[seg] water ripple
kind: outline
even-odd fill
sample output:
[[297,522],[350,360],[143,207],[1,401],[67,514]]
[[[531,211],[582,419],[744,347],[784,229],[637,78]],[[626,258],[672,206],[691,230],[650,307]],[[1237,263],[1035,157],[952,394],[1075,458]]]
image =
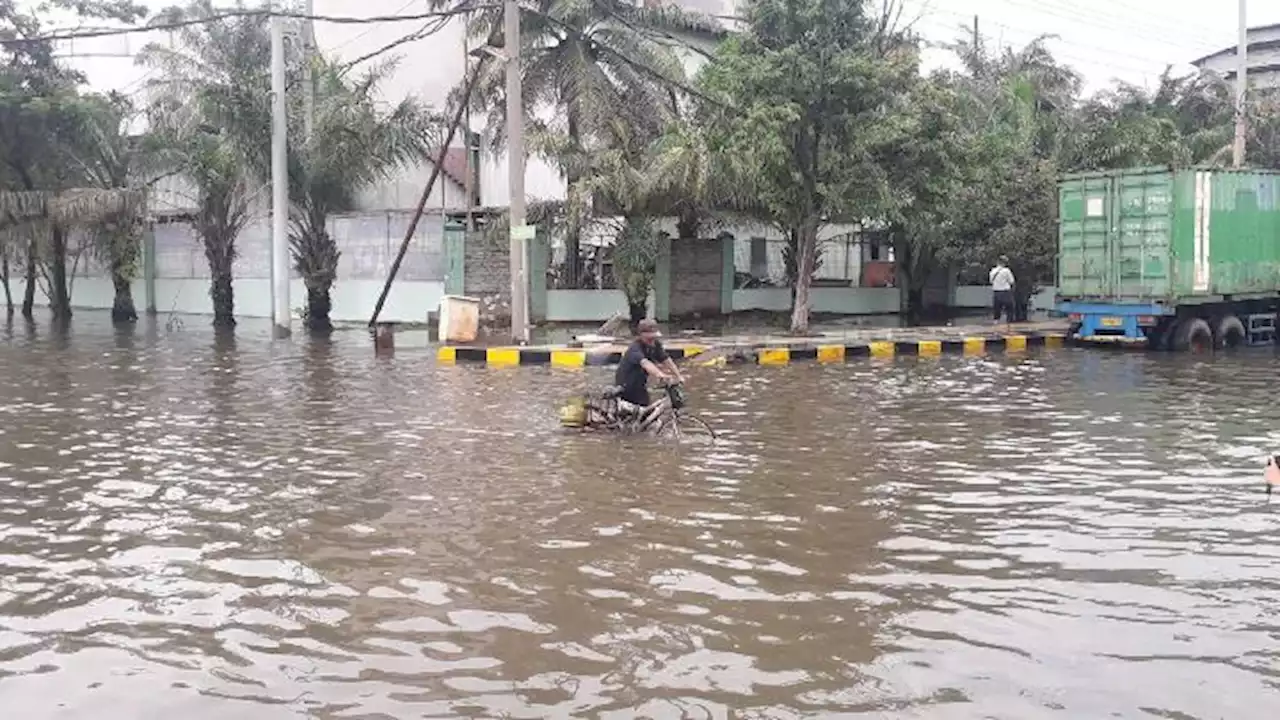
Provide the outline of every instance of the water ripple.
[[271,343],[249,322],[234,341],[197,330],[116,332],[92,316],[78,318],[71,338],[12,330],[0,348],[0,704],[15,718],[98,718],[106,706],[121,717],[259,718],[544,717],[1083,717],[1264,718],[1280,695],[1280,627],[1265,611],[1280,601],[1278,520],[1261,491],[1259,459],[1280,447],[1280,409],[1269,401],[1276,358],[1266,350],[1206,360],[1092,352],[690,371],[693,406],[725,436],[713,449],[560,433],[554,408],[563,396],[608,378],[606,370],[440,368],[418,350],[376,359],[359,333],[326,342]]

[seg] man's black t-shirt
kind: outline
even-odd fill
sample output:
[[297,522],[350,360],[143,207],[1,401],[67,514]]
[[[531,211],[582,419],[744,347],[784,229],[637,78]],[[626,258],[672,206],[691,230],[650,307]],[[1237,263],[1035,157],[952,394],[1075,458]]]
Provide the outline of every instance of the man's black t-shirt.
[[656,364],[666,361],[668,356],[661,342],[656,340],[650,347],[637,338],[629,347],[623,356],[615,375],[615,384],[622,387],[621,398],[637,405],[648,405],[650,401],[647,389],[647,374],[641,364],[642,360],[647,359]]

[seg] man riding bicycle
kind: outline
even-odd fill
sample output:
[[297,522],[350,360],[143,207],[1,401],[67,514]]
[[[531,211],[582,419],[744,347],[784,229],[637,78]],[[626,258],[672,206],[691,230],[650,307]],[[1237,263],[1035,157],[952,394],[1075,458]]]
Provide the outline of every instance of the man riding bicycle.
[[647,387],[649,377],[661,383],[682,383],[683,379],[677,367],[659,339],[661,334],[655,321],[645,318],[636,325],[637,336],[624,354],[615,374],[615,385],[620,386],[620,409],[629,414],[637,414],[651,403]]

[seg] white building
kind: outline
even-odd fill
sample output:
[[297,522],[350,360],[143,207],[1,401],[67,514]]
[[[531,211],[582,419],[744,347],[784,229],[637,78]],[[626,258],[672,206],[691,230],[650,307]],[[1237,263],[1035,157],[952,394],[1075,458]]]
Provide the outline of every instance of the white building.
[[[1280,23],[1252,28],[1247,31],[1247,77],[1251,86],[1261,88],[1280,88]],[[1229,80],[1234,80],[1237,75],[1237,46],[1231,46],[1191,62],[1198,68],[1219,73]]]
[[[399,64],[382,87],[386,102],[393,103],[412,95],[443,111],[450,93],[462,83],[470,52],[483,40],[467,37],[462,17],[445,20],[439,29],[421,38],[400,44],[405,38],[437,24],[435,20],[346,24],[319,22],[315,24],[316,43],[321,53],[351,62],[394,45],[381,59],[399,56]],[[472,129],[481,135],[481,159],[479,164],[478,205],[486,207],[501,207],[509,204],[507,157],[504,152],[491,153],[483,118],[471,117]],[[421,166],[402,173],[393,181],[365,192],[361,199],[361,209],[380,210],[413,208],[432,170],[428,161]],[[415,16],[430,12],[430,3],[422,0],[364,0],[358,4],[347,0],[313,0],[316,16],[355,17]],[[433,190],[427,207],[456,210],[463,209],[466,157],[462,149],[464,142],[460,132],[452,144],[457,150],[446,163],[442,187]],[[563,199],[566,190],[560,171],[545,159],[531,155],[526,162],[525,189],[529,200]],[[709,15],[728,15],[733,0],[677,0],[679,6]],[[692,76],[703,59],[695,52],[684,52],[687,73]],[[713,39],[688,39],[710,49]]]

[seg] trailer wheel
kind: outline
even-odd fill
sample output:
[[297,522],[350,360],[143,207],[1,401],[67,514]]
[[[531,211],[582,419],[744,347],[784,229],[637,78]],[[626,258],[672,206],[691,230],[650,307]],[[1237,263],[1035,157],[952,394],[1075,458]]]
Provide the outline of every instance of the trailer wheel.
[[1209,352],[1214,346],[1213,334],[1208,322],[1203,319],[1194,317],[1180,320],[1174,329],[1170,344],[1171,350],[1178,351]]
[[1237,317],[1233,315],[1226,315],[1217,320],[1214,335],[1214,347],[1219,349],[1226,348],[1238,348],[1246,343],[1246,332],[1243,322]]

